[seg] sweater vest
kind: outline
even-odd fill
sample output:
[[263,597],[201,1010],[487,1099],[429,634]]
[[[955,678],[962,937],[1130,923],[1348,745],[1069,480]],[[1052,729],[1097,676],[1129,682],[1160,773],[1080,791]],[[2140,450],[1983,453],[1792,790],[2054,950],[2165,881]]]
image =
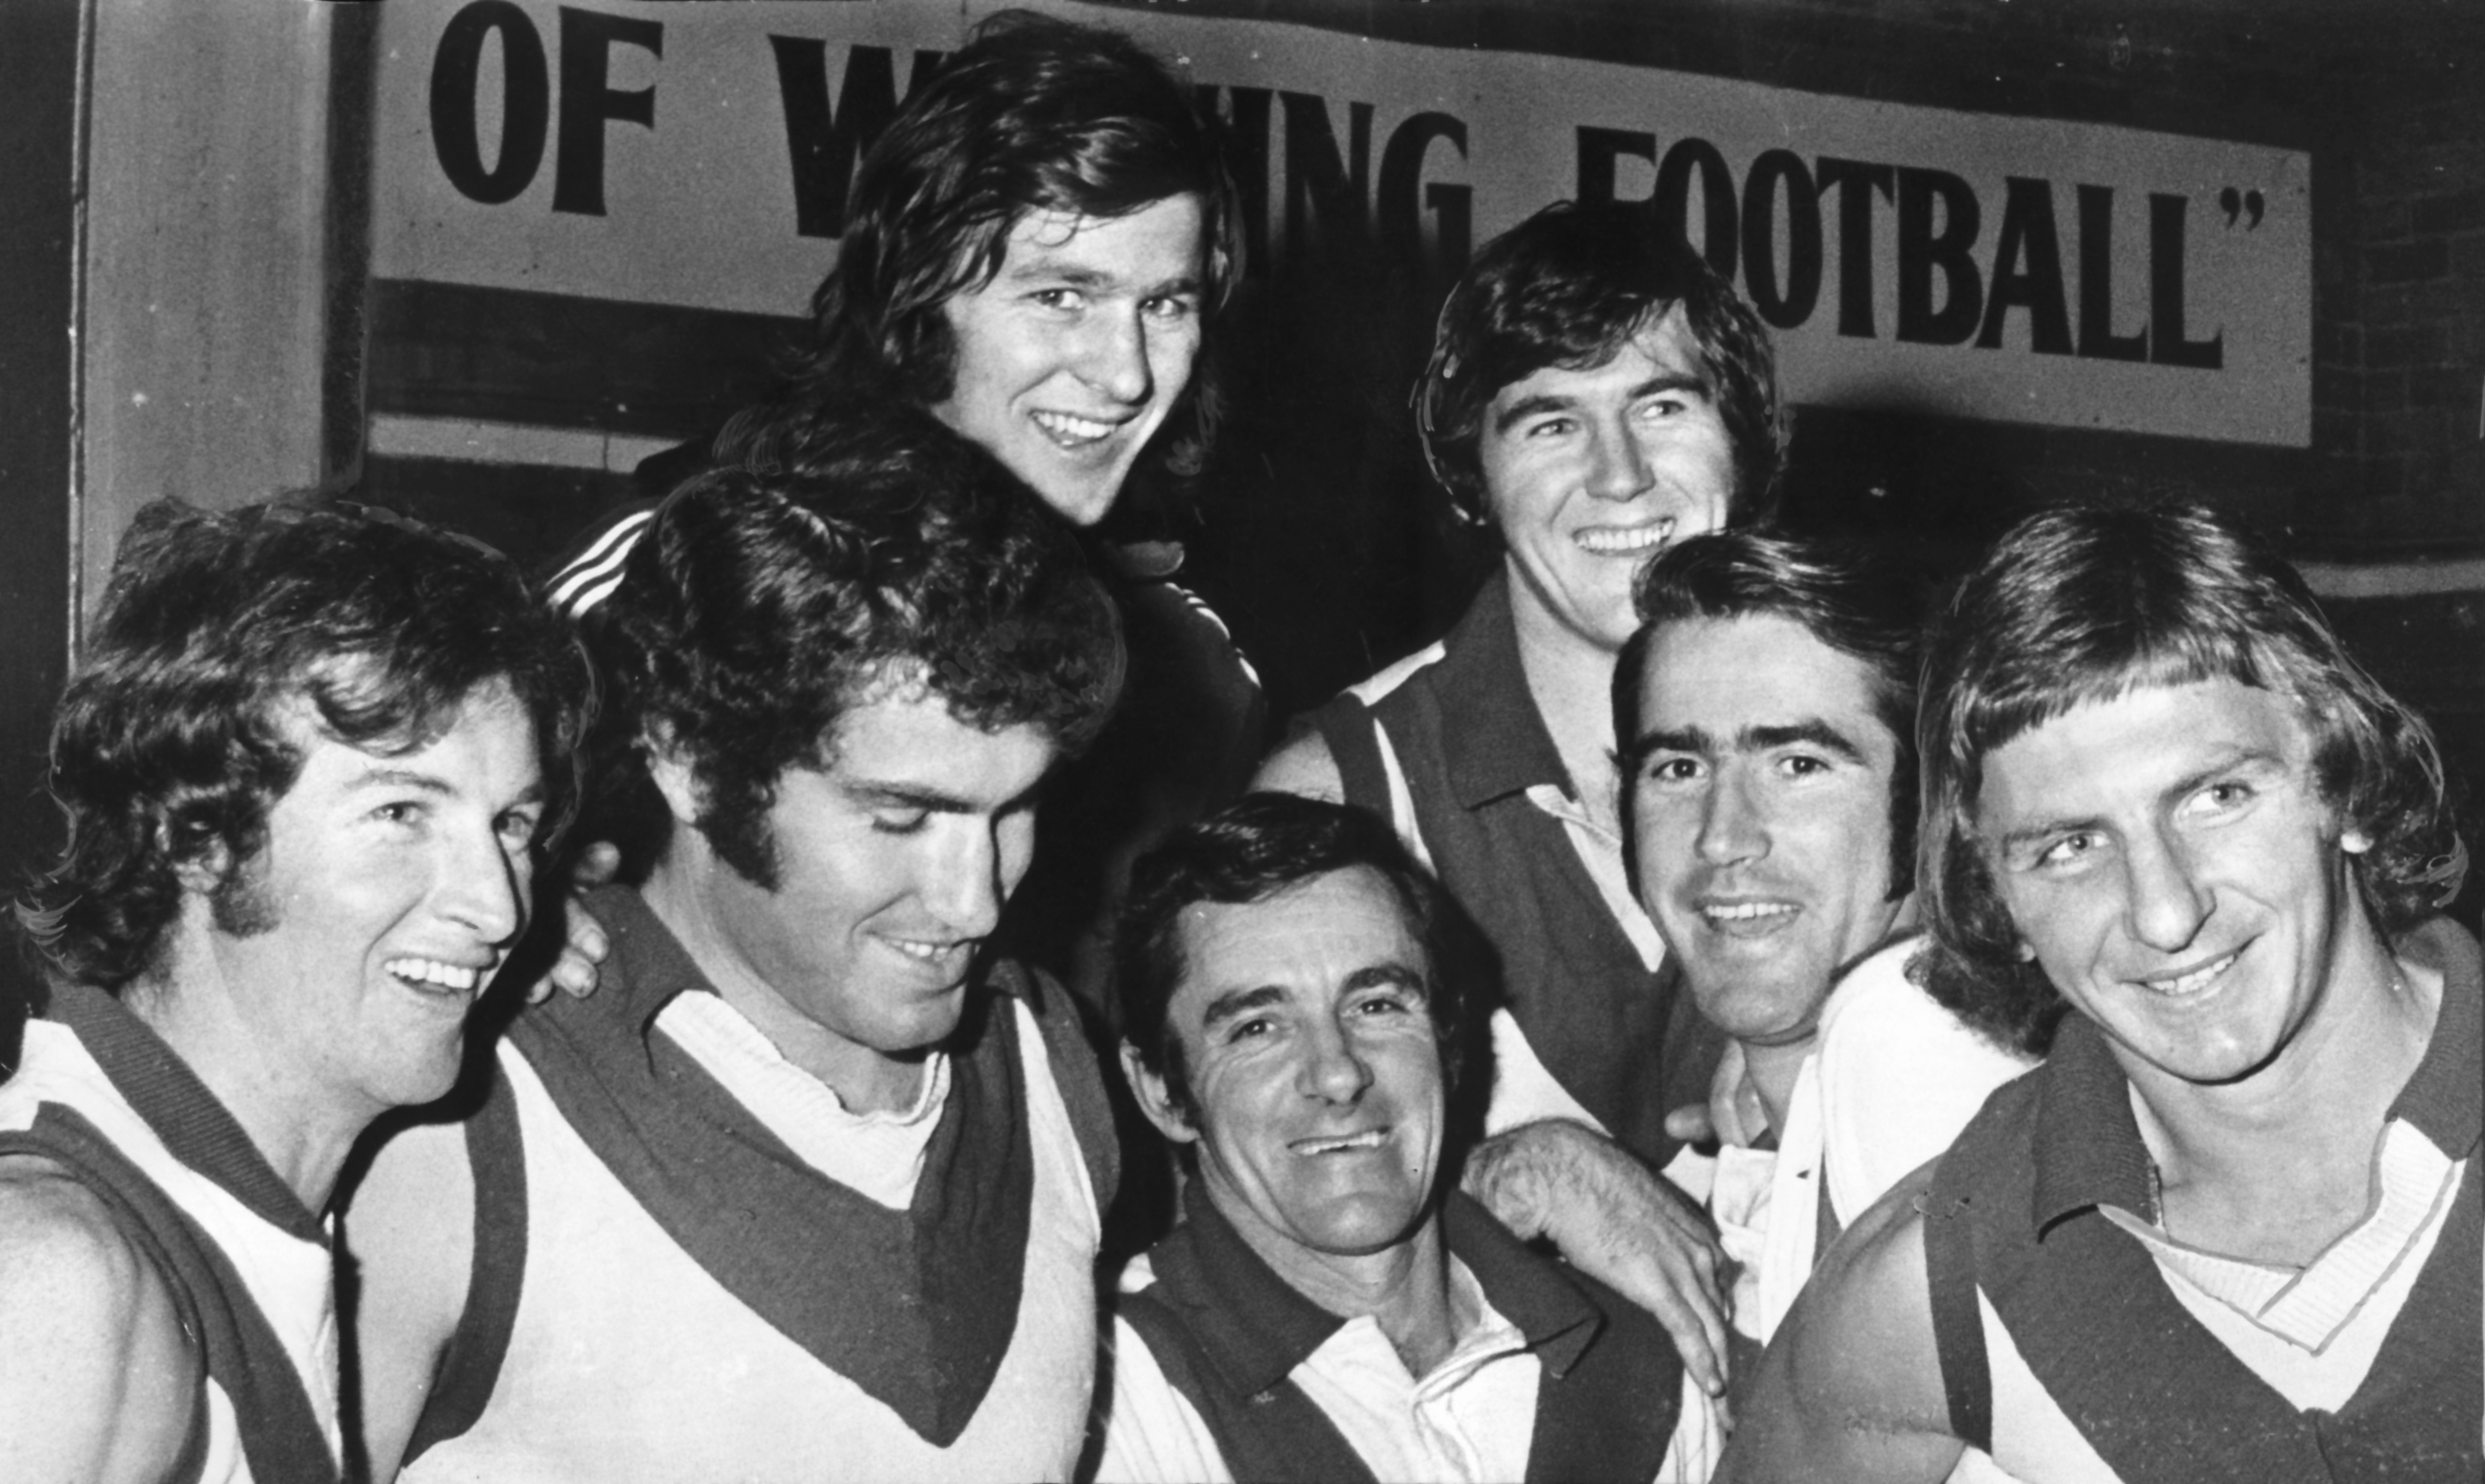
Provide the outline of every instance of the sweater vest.
[[[500,1132],[470,1124],[478,1195],[477,1281],[443,1384],[402,1477],[410,1481],[614,1481],[1051,1479],[1068,1477],[1081,1443],[1094,1374],[1096,1308],[1092,1268],[1100,1230],[1093,1180],[1033,1011],[1003,996],[1023,1082],[1033,1181],[1019,1303],[1006,1352],[971,1417],[945,1446],[929,1442],[893,1410],[771,1324],[675,1240],[570,1123],[521,1049],[501,1047]],[[835,1230],[769,1231],[754,1211],[751,1242],[796,1242],[816,1251],[825,1282],[837,1282],[839,1238]],[[523,1149],[513,1172],[505,1152],[512,1142]]]
[[[2031,1482],[2105,1476],[2134,1484],[2259,1484],[2263,1480],[2474,1481],[2485,1468],[2480,1433],[2480,1248],[2485,1248],[2475,1156],[2479,1018],[2475,989],[2445,988],[2434,1040],[2401,1102],[2430,1082],[2426,1101],[2469,1104],[2451,1158],[2467,1162],[2420,1269],[2378,1282],[2366,1304],[2397,1303],[2361,1317],[2388,1327],[2361,1383],[2336,1412],[2294,1407],[2209,1331],[2172,1292],[2147,1248],[2090,1204],[2038,1226],[2034,1208],[2039,1171],[2038,1129],[2064,1100],[2065,1066],[2112,1066],[2101,1034],[2078,1016],[2066,1021],[2046,1066],[1999,1090],[1938,1167],[1925,1205],[1925,1239],[1934,1330],[1954,1432]],[[2080,1444],[2032,1444],[2048,1426],[2074,1429]],[[2129,1144],[2140,1140],[2126,1098],[2111,1103]]]
[[[1672,959],[1651,970],[1558,820],[1525,796],[1531,785],[1568,786],[1567,775],[1520,670],[1505,578],[1495,576],[1443,643],[1330,700],[1308,717],[1338,766],[1347,801],[1388,819],[1447,889],[1465,921],[1443,925],[1455,940],[1451,965],[1470,974],[1469,1006],[1507,1006],[1543,1066],[1623,1146],[1662,1171],[1680,1146],[1662,1127],[1671,1108],[1705,1101],[1724,1038],[1700,1015]],[[1472,776],[1463,788],[1451,759],[1454,744],[1495,777],[1482,799]]]
[[19,1069],[0,1090],[0,1154],[41,1156],[96,1196],[168,1288],[181,1324],[203,1361],[190,1435],[176,1479],[212,1484],[331,1484],[340,1477],[337,1334],[331,1252],[322,1229],[266,1168],[230,1115],[151,1031],[101,991],[72,985],[56,989],[52,1018],[27,1024]]
[[[1247,1395],[1231,1384],[1213,1336],[1222,1326],[1218,1314],[1278,1280],[1203,1201],[1192,1200],[1189,1220],[1150,1255],[1158,1282],[1146,1289],[1117,1297],[1118,1309],[1144,1340],[1165,1378],[1206,1422],[1233,1478],[1272,1484],[1371,1484],[1373,1471],[1324,1410],[1291,1378]],[[1453,1196],[1440,1216],[1450,1250],[1469,1264],[1492,1301],[1495,1274],[1515,1263],[1538,1264],[1576,1290],[1594,1312],[1592,1336],[1566,1335],[1558,1360],[1544,1343],[1526,1479],[1639,1484],[1656,1476],[1672,1443],[1680,1401],[1680,1362],[1656,1321],[1595,1281],[1532,1255],[1467,1197]]]

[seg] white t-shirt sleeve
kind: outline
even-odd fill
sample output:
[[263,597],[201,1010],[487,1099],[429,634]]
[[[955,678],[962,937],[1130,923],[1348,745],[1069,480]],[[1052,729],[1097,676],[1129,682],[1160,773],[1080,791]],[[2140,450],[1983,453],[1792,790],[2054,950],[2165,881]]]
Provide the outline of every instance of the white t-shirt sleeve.
[[1994,1090],[2035,1065],[1989,1041],[1938,1004],[1907,977],[1906,969],[1920,939],[1887,948],[1849,972],[1824,1013],[1818,1061],[1823,1142],[1829,1195],[1842,1227],[1849,1225],[1899,1180],[1948,1148]]

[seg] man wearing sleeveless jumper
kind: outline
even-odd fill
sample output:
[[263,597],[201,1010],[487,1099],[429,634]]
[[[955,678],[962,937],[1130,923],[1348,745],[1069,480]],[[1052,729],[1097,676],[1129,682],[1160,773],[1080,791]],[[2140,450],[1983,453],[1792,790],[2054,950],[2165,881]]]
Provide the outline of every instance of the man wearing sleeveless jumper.
[[1003,904],[1028,864],[1040,784],[1104,722],[1122,675],[1115,615],[1070,540],[988,455],[921,413],[814,429],[799,467],[780,473],[711,472],[669,496],[586,629],[604,701],[594,739],[599,818],[625,846],[627,878],[587,899],[615,946],[599,991],[522,1014],[500,1048],[489,1098],[462,1123],[407,1129],[381,1150],[347,1214],[347,1238],[361,1268],[360,1349],[373,1474],[413,1479],[583,1480],[1059,1479],[1076,1462],[1092,1388],[1095,1257],[1114,1151],[1098,1066],[1058,987],[986,951]]
[[2249,535],[2195,507],[2071,508],[2023,522],[1961,585],[1928,653],[1921,737],[1926,788],[1923,871],[1932,994],[2001,1035],[2052,1037],[2047,1064],[1999,1091],[1946,1155],[1894,1191],[1841,1242],[1779,1333],[1721,1478],[1940,1480],[1972,1443],[2031,1484],[2098,1480],[2467,1480],[2482,1469],[2479,1282],[2480,965],[2475,940],[2439,916],[2465,870],[2430,733],[2349,659],[2296,575]]
[[1111,1398],[1104,1413],[1099,1479],[1161,1484],[1257,1481],[1705,1480],[1712,1462],[1717,1421],[1654,1320],[1600,1284],[1527,1249],[1479,1205],[1438,1180],[1462,1011],[1458,984],[1437,973],[1442,899],[1381,821],[1366,812],[1281,794],[1252,795],[1176,835],[1138,864],[1120,946],[1118,985],[1131,1019],[1123,1066],[1152,1122],[1196,1158],[1187,1222],[1126,1273],[1117,1299]]
[[1722,1385],[1724,1336],[1713,1282],[1715,1252],[1703,1226],[1653,1177],[1682,1147],[1665,1122],[1676,1107],[1705,1102],[1723,1039],[1697,1014],[1623,871],[1609,696],[1617,653],[1633,631],[1632,578],[1668,542],[1768,514],[1784,440],[1768,336],[1750,308],[1641,209],[1558,203],[1487,244],[1449,297],[1415,403],[1429,463],[1464,519],[1495,527],[1506,556],[1449,635],[1342,694],[1266,762],[1255,785],[1356,803],[1386,816],[1472,920],[1499,970],[1488,1141],[1470,1163],[1466,1184],[1507,1218],[1532,1205],[1568,1255],[1655,1310],[1704,1379]]
[[97,625],[54,720],[51,786],[71,823],[68,849],[20,904],[17,918],[52,971],[50,999],[0,1100],[0,1476],[10,1479],[334,1481],[342,1470],[333,1259],[323,1212],[353,1141],[382,1112],[441,1097],[457,1075],[467,1016],[525,924],[535,853],[566,815],[586,676],[570,635],[535,605],[512,564],[468,541],[351,506],[298,503],[207,513],[167,499],[143,509],[123,540]]

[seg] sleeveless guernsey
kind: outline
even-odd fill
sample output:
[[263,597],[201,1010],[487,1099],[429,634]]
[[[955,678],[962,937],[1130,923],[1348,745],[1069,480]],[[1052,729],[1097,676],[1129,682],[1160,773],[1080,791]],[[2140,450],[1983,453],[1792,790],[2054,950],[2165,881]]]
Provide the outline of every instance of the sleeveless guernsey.
[[332,1254],[325,1229],[268,1165],[230,1113],[164,1042],[115,998],[86,985],[56,986],[48,1018],[27,1024],[20,1066],[0,1091],[0,1153],[43,1156],[97,1195],[170,1289],[184,1329],[205,1361],[191,1437],[178,1478],[208,1484],[332,1482],[340,1476],[337,1346]]
[[2123,1225],[2152,1212],[2148,1163],[2122,1074],[2100,1032],[2082,1017],[2067,1018],[2043,1067],[1999,1091],[1938,1167],[1925,1209],[1926,1276],[1953,1430],[2029,1484],[2212,1484],[2218,1480],[2471,1481],[2485,1475],[2485,1376],[2479,1257],[2485,1244],[2475,1160],[2485,1096],[2485,1002],[2471,943],[2449,965],[2431,1044],[2393,1107],[2377,1148],[2375,1209],[2266,1304],[2248,1312],[2206,1289],[2222,1281],[2219,1266],[2158,1252]]
[[1028,1002],[1060,989],[1005,972],[995,977],[1021,993],[986,991],[981,1029],[948,1060],[951,1084],[909,1210],[891,1210],[816,1172],[728,1090],[724,1079],[651,1022],[674,993],[704,993],[687,958],[633,893],[606,888],[589,904],[614,935],[620,979],[592,999],[525,1015],[500,1051],[498,1087],[466,1130],[477,1186],[476,1261],[467,1313],[409,1449],[406,1480],[630,1481],[1066,1478],[1079,1453],[1093,1377],[1099,1198],[1109,1189],[1109,1165],[1089,1166],[1080,1131],[1105,1116],[1094,1065],[1055,1064],[1086,1053]]

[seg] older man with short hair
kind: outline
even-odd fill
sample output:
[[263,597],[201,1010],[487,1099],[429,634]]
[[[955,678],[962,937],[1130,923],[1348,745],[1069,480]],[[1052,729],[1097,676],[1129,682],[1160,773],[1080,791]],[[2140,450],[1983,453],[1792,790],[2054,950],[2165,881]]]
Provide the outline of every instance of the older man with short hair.
[[1461,1011],[1458,983],[1441,973],[1434,931],[1448,905],[1380,821],[1357,809],[1282,795],[1252,795],[1180,833],[1138,864],[1118,958],[1131,1032],[1122,1063],[1150,1120],[1194,1160],[1186,1223],[1127,1273],[1117,1302],[1112,1392],[1105,1417],[1100,1477],[1110,1480],[1331,1480],[1703,1479],[1716,1440],[1715,1417],[1653,1320],[1604,1286],[1531,1251],[1443,1176]]

